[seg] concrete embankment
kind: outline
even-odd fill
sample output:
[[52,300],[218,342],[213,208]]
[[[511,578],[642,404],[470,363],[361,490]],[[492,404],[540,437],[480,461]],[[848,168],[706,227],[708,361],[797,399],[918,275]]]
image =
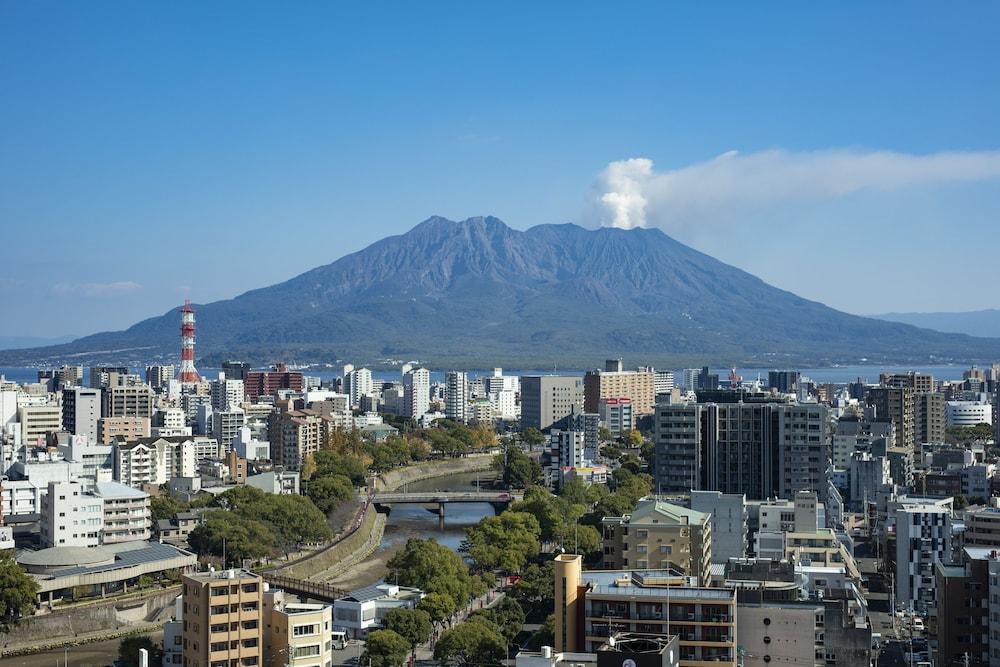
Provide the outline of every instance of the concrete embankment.
[[176,585],[137,596],[120,599],[79,603],[55,608],[52,612],[38,615],[23,620],[0,637],[4,643],[0,653],[0,657],[47,650],[53,648],[153,631],[171,616],[174,600],[180,592],[180,586]]

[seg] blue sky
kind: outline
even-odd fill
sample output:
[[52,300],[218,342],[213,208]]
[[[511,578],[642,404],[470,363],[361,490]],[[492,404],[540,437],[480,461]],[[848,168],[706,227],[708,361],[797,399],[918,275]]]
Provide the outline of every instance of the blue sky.
[[[1000,308],[992,278],[1000,229],[1000,41],[994,39],[1000,5],[993,3],[721,4],[707,9],[661,3],[331,3],[4,3],[0,4],[0,302],[9,335],[55,336],[122,327],[190,299],[204,303],[282,280],[439,214],[455,219],[493,213],[519,229],[542,223],[616,224],[603,196],[623,185],[641,200],[642,221],[786,289],[852,312]],[[640,176],[615,172],[613,164],[634,157],[650,161]]]

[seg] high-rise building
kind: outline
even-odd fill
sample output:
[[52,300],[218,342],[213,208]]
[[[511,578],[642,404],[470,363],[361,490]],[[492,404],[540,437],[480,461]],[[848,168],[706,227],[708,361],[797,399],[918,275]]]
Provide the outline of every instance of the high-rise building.
[[521,378],[521,418],[524,429],[530,427],[546,431],[573,412],[582,412],[584,400],[583,381],[580,377],[568,376],[526,376]]
[[746,498],[743,494],[724,494],[718,491],[692,490],[690,494],[690,509],[711,515],[712,533],[712,552],[711,559],[713,563],[726,564],[732,558],[744,558],[748,551],[748,512]]
[[363,397],[374,395],[374,385],[372,373],[369,368],[361,368],[349,371],[344,374],[344,393],[349,396],[350,406],[360,406]]
[[897,604],[923,615],[934,609],[937,603],[935,573],[935,563],[952,563],[952,507],[950,498],[945,501],[930,500],[921,498],[904,498],[890,513],[890,521],[895,524],[896,555],[895,591]]
[[[183,651],[184,667],[249,667],[263,665],[263,578],[247,570],[223,570],[182,575],[183,615]],[[288,662],[288,657],[280,659],[283,664]]]
[[799,490],[825,490],[829,451],[829,432],[826,406],[776,403],[658,404],[653,423],[653,441],[655,449],[654,489],[659,493],[685,493],[693,489],[716,490],[725,493],[745,494],[749,499],[762,499],[774,496],[790,498]]
[[90,388],[102,389],[113,386],[119,385],[119,379],[129,374],[128,368],[123,366],[95,366],[90,368],[89,381]]
[[270,452],[275,464],[284,466],[287,470],[300,471],[307,456],[316,452],[328,441],[331,430],[331,420],[317,411],[309,409],[288,410],[272,413],[269,419],[269,431]]
[[773,370],[768,372],[768,386],[780,393],[795,393],[798,387],[798,383],[801,375],[798,371],[786,370]]
[[430,403],[430,378],[429,371],[424,368],[415,368],[406,372],[403,376],[404,402],[404,416],[418,419],[429,411]]
[[608,429],[612,437],[617,438],[635,428],[634,418],[632,412],[632,402],[630,398],[624,397],[610,397],[600,399],[598,413],[603,426]]
[[216,380],[211,381],[210,385],[211,403],[213,410],[220,411],[238,408],[244,403],[244,384],[243,380],[233,379],[227,377],[223,377]]
[[456,371],[446,373],[445,406],[445,414],[448,419],[464,423],[468,421],[469,398],[468,377],[465,372]]
[[146,383],[157,390],[164,389],[168,386],[170,381],[174,378],[175,373],[175,369],[173,365],[151,365],[146,367],[145,372]]
[[915,446],[925,443],[941,443],[945,441],[946,420],[945,415],[945,398],[943,394],[931,392],[914,394],[914,428]]
[[223,363],[222,370],[226,378],[244,381],[251,370],[250,364],[245,362],[233,361],[228,361]]
[[212,437],[218,441],[224,451],[230,449],[234,440],[245,423],[245,414],[243,410],[237,407],[227,410],[213,411],[212,416],[213,425],[212,430]]
[[148,419],[152,418],[155,405],[155,396],[151,388],[147,385],[140,385],[136,386],[111,386],[104,389],[102,395],[102,417],[143,417]]
[[244,380],[245,393],[247,401],[253,403],[263,396],[272,396],[282,389],[288,389],[292,391],[302,391],[304,387],[304,375],[298,371],[288,371],[284,364],[277,364],[272,371],[248,371]]
[[880,373],[880,385],[887,387],[904,388],[912,389],[916,393],[927,393],[935,391],[935,383],[933,375],[911,371],[908,373]]
[[597,371],[589,371],[584,377],[584,412],[598,413],[600,399],[626,397],[631,399],[635,416],[640,417],[652,414],[656,399],[654,372],[647,371]]
[[914,397],[913,390],[907,387],[870,387],[867,391],[866,402],[868,406],[874,408],[876,418],[889,418],[895,427],[896,447],[915,450],[914,413]]
[[98,443],[97,421],[101,416],[101,393],[98,389],[75,387],[70,387],[62,390],[62,420],[64,429],[75,435],[87,437],[91,443]]
[[697,387],[697,382],[701,369],[695,368],[688,368],[682,370],[682,384],[685,389],[694,391]]

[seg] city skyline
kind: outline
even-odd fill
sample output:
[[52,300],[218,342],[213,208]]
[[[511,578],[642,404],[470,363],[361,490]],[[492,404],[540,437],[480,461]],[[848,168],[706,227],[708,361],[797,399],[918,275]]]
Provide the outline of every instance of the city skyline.
[[[1000,97],[995,63],[1000,49],[988,33],[1000,10],[987,5],[954,12],[926,3],[901,11],[890,5],[855,7],[838,13],[798,8],[775,19],[735,5],[720,13],[642,5],[623,17],[596,7],[533,8],[531,21],[465,6],[399,7],[389,20],[361,10],[311,5],[292,16],[260,5],[159,10],[121,5],[83,11],[68,5],[6,5],[0,23],[5,66],[0,73],[10,100],[0,112],[0,179],[8,254],[0,276],[4,307],[22,313],[16,335],[58,337],[122,328],[190,299],[203,304],[284,280],[406,229],[434,213],[456,219],[495,214],[517,229],[548,223],[659,227],[684,243],[790,291],[851,313],[973,310],[1000,306],[985,283],[957,291],[929,270],[898,279],[898,265],[946,266],[966,261],[970,249],[1000,242],[995,221],[1000,210],[1000,132],[994,122]],[[290,261],[266,262],[275,251]]]

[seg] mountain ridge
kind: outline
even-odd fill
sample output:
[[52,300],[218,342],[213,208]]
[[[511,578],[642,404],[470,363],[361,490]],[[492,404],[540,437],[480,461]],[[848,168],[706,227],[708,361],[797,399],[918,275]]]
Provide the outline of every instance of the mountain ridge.
[[879,319],[903,323],[947,333],[961,333],[976,336],[984,336],[995,337],[1000,336],[1000,309],[989,308],[969,311],[895,312],[884,313],[870,316]]
[[[540,225],[521,231],[489,215],[456,222],[434,215],[404,234],[385,237],[365,248],[271,286],[252,289],[231,299],[197,305],[199,363],[213,365],[231,356],[262,364],[276,361],[331,362],[341,358],[373,365],[393,359],[417,359],[442,368],[491,359],[510,366],[592,365],[607,356],[637,357],[656,364],[813,365],[870,362],[976,361],[1000,357],[1000,340],[957,336],[844,313],[770,285],[755,276],[680,243],[658,229],[587,229],[571,223]],[[0,364],[52,363],[65,358],[167,361],[177,356],[177,311],[141,321],[122,331],[93,334],[64,345],[0,352]],[[137,348],[126,354],[101,351]]]

